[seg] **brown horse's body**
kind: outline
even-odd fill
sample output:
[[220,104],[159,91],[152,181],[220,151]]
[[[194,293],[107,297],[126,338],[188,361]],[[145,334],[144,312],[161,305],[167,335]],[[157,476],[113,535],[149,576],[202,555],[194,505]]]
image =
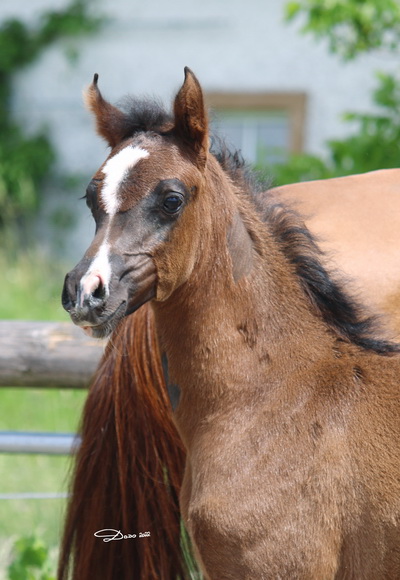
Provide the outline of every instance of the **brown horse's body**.
[[321,248],[327,252],[332,264],[337,266],[347,276],[354,291],[372,309],[385,315],[385,324],[398,338],[400,335],[400,169],[387,169],[364,174],[313,182],[293,184],[276,188],[270,192],[283,201],[297,208],[305,217],[307,225],[313,233],[318,236]]
[[[73,320],[97,337],[109,332],[121,318],[149,300],[153,313],[142,332],[157,338],[167,366],[169,381],[181,390],[173,420],[187,453],[180,499],[181,512],[205,577],[211,580],[253,579],[334,580],[395,580],[400,577],[400,360],[397,346],[371,338],[370,324],[320,265],[317,248],[298,217],[281,206],[257,202],[238,165],[225,156],[218,161],[207,150],[207,124],[200,87],[190,71],[176,99],[173,122],[116,138],[123,118],[101,98],[95,85],[89,91],[89,105],[96,113],[99,130],[115,149],[94,180],[100,189],[90,205],[98,226],[95,239],[81,263],[66,278],[63,301]],[[96,526],[115,527],[106,518],[116,517],[118,522],[146,523],[156,534],[157,524],[149,495],[149,513],[131,503],[131,513],[108,512],[98,504],[99,516],[93,515],[94,505],[85,506],[83,498],[91,494],[84,475],[84,457],[94,456],[86,436],[80,453],[59,575],[65,577],[69,553],[75,550],[75,580],[147,578],[173,579],[183,569],[178,559],[174,569],[165,557],[147,565],[135,547],[134,563],[126,550],[108,557],[103,546],[99,552],[88,537]],[[118,391],[119,401],[108,404],[116,425],[105,424],[118,441],[115,459],[110,449],[102,460],[117,468],[124,505],[128,493],[135,494],[135,477],[143,484],[142,463],[122,448],[131,445],[121,434],[130,414],[114,410],[150,394],[126,384],[126,402],[120,371],[125,356],[141,358],[139,353],[124,351],[124,328],[133,326],[135,318],[126,318],[115,332],[116,353],[110,348],[102,365],[108,380],[99,375],[94,385]],[[143,465],[160,464],[168,473],[168,451],[147,449]],[[85,413],[88,434],[103,405],[93,398]],[[99,479],[113,488],[112,478],[98,458]],[[157,544],[143,545],[143,553],[156,559]],[[151,481],[148,489],[168,486],[159,476]],[[146,405],[149,433],[158,427]],[[137,461],[139,472],[130,473],[129,461]],[[158,418],[159,438],[167,419]],[[117,165],[123,169],[121,178],[113,171]],[[133,383],[140,382],[139,374],[133,370]],[[142,307],[138,313],[149,313],[147,305]],[[169,526],[160,513],[160,525]],[[86,554],[78,547],[86,541]],[[99,577],[100,566],[109,571]]]

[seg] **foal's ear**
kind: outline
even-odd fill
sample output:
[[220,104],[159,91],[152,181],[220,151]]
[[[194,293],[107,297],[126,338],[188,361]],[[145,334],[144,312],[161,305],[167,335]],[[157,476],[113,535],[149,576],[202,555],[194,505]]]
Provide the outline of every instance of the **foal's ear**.
[[93,112],[96,120],[96,126],[98,134],[105,139],[112,148],[114,147],[124,139],[125,117],[124,113],[105,100],[104,100],[98,87],[98,76],[96,73],[92,83],[84,93],[84,101],[89,110]]
[[199,166],[204,167],[206,161],[208,149],[208,122],[202,89],[197,79],[191,70],[185,66],[185,80],[175,99],[174,106],[174,133],[184,140],[195,152]]

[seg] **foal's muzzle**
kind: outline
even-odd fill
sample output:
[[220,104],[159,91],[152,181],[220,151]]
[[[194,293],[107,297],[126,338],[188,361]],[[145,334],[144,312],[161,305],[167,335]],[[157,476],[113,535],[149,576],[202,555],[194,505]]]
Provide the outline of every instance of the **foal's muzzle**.
[[98,338],[102,338],[109,335],[123,318],[132,313],[145,303],[153,299],[156,294],[157,272],[153,261],[147,254],[133,254],[125,261],[117,257],[111,259],[114,266],[106,284],[100,269],[91,269],[92,259],[84,257],[80,263],[66,276],[62,294],[62,305],[69,314],[73,322],[84,329],[86,333]]
[[94,274],[87,277],[82,284],[80,277],[73,271],[66,275],[62,295],[62,304],[64,308],[70,315],[74,323],[78,325],[94,325],[98,324],[104,312],[106,301],[108,295],[104,284],[100,276]]

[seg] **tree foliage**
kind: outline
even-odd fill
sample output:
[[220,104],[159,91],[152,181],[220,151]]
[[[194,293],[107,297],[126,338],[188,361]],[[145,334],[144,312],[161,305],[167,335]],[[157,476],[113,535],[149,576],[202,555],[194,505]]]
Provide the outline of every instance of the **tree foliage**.
[[289,2],[286,6],[285,11],[286,19],[290,21],[302,17],[304,23],[302,31],[313,34],[317,39],[324,38],[328,39],[330,50],[347,60],[353,59],[359,54],[382,48],[393,50],[398,47],[400,40],[400,3],[396,0],[297,0]]
[[6,223],[15,223],[24,219],[38,207],[40,196],[40,188],[44,178],[49,174],[55,159],[55,152],[45,131],[40,131],[33,135],[26,135],[23,127],[11,112],[11,105],[14,76],[22,69],[35,61],[48,46],[62,38],[78,36],[96,31],[102,22],[100,18],[92,16],[89,11],[89,4],[83,0],[74,0],[62,11],[48,11],[42,14],[39,24],[33,29],[18,19],[9,19],[0,26],[0,196],[0,228],[4,228]]
[[[343,120],[355,128],[349,137],[339,140],[327,141],[328,153],[327,159],[308,154],[292,154],[287,162],[272,169],[277,183],[281,184],[340,176],[386,168],[400,167],[400,80],[389,74],[377,73],[378,84],[371,97],[375,106],[375,112],[369,114],[356,112],[351,112],[343,114]],[[395,50],[400,39],[400,3],[396,0],[300,0],[289,2],[286,6],[286,16],[290,20],[302,15],[305,20],[303,31],[314,34],[317,38],[328,37],[331,51],[348,60],[362,53],[384,48]]]
[[373,114],[365,114],[354,112],[344,114],[344,121],[355,126],[354,132],[348,137],[342,140],[331,140],[327,142],[328,150],[328,158],[324,160],[316,156],[305,154],[292,155],[287,163],[275,167],[274,171],[277,184],[282,184],[341,176],[387,168],[399,167],[400,158],[400,81],[390,75],[378,73],[378,85],[373,94],[373,100],[377,107],[377,112]]

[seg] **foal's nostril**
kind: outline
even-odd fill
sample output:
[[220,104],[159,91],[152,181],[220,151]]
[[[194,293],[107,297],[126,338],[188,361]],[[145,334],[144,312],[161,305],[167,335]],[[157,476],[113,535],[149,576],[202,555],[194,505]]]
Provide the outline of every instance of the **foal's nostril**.
[[106,294],[105,287],[102,282],[101,279],[98,286],[92,293],[93,298],[98,300],[102,300],[104,299]]
[[62,297],[61,299],[63,308],[68,312],[72,309],[72,303],[69,297],[68,291],[67,290],[65,286],[64,287],[62,293]]
[[73,308],[76,295],[76,287],[74,294],[71,290],[71,286],[70,277],[68,273],[65,278],[64,284],[63,286],[61,299],[63,308],[68,312]]
[[80,305],[81,307],[96,308],[100,307],[104,303],[106,296],[106,289],[104,284],[100,276],[96,274],[91,274],[84,278],[81,282],[81,292]]
[[108,294],[107,287],[102,278],[99,274],[92,272],[86,272],[83,276],[79,270],[75,269],[66,276],[62,293],[62,304],[64,308],[70,315],[73,321],[77,324],[81,325],[85,323],[91,324],[95,321],[97,316],[101,315],[106,303]]

